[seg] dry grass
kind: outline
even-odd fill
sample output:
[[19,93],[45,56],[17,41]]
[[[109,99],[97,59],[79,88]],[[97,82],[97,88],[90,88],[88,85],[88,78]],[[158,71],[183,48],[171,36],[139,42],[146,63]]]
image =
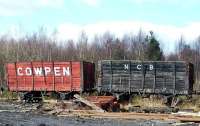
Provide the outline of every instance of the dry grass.
[[166,106],[161,98],[157,97],[145,98],[140,97],[142,96],[136,96],[132,99],[132,103],[134,106],[149,107],[166,107]]
[[196,112],[200,111],[200,96],[193,96],[192,98],[188,99],[184,98],[186,99],[181,99],[182,101],[180,104],[179,103],[177,107],[181,109],[192,109]]
[[[134,106],[149,107],[164,107],[168,106],[163,102],[163,99],[155,96],[156,97],[147,98],[143,98],[140,96],[135,96],[132,100],[132,105]],[[200,96],[193,96],[192,98],[188,98],[184,96],[179,96],[178,98],[180,99],[180,103],[179,104],[178,103],[176,107],[180,109],[191,109],[195,111],[195,112],[199,112],[200,110]]]

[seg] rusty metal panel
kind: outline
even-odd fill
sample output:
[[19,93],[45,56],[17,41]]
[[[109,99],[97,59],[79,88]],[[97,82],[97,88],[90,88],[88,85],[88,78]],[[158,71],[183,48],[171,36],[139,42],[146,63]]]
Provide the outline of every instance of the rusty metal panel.
[[[81,63],[83,62],[77,61],[69,61],[67,62],[25,62],[9,63],[6,65],[7,77],[7,82],[8,86],[11,91],[52,91],[63,92],[74,91],[78,91],[82,90],[81,83],[81,82],[85,82],[81,76],[81,73],[86,74],[88,74],[83,72],[84,70],[85,69],[90,71],[91,69],[86,67],[82,69],[81,68]],[[87,88],[93,87],[91,86],[87,86]],[[85,75],[83,76],[87,76],[89,75]],[[91,75],[89,76],[93,76],[95,75]]]
[[112,96],[88,96],[86,99],[100,106],[101,104],[112,103],[117,100],[116,97]]
[[87,100],[91,102],[97,106],[102,108],[103,109],[107,111],[112,111],[118,108],[119,109],[120,107],[118,103],[117,102],[117,98],[113,96],[90,96],[86,97]]

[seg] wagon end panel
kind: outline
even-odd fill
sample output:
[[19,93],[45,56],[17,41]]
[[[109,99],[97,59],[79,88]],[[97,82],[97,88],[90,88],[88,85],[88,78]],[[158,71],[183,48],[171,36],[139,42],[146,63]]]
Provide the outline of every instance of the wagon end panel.
[[189,70],[188,74],[189,84],[188,82],[189,88],[189,93],[191,94],[193,91],[194,77],[194,65],[192,63],[188,63],[188,68],[189,66],[188,70]]
[[7,64],[6,65],[6,76],[8,89],[11,91],[17,91],[17,77],[16,72],[15,63],[9,63]]
[[103,89],[101,89],[102,87],[102,76],[103,76],[102,72],[101,61],[98,61],[98,62],[97,66],[98,64],[97,69],[97,74],[96,72],[97,76],[97,80],[98,78],[96,87],[97,88],[99,92]]
[[98,68],[100,74],[99,75],[98,83],[99,90],[107,92],[108,91],[112,91],[112,72],[111,65],[110,61],[104,60],[102,60],[98,62],[98,66],[99,70]]
[[83,84],[82,88],[84,88],[81,90],[86,91],[88,91],[94,88],[95,84],[94,86],[95,82],[95,64],[93,63],[87,62],[83,62]]

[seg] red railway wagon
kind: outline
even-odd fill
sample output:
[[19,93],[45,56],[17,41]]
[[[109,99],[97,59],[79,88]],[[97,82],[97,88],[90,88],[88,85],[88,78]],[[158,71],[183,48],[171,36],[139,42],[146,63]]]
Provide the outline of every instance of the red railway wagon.
[[10,91],[25,92],[47,91],[48,92],[54,91],[57,92],[70,92],[74,91],[79,92],[90,90],[94,88],[95,78],[95,67],[94,63],[87,62],[83,61],[69,61],[65,62],[24,62],[8,63],[6,66],[7,80],[7,84]]

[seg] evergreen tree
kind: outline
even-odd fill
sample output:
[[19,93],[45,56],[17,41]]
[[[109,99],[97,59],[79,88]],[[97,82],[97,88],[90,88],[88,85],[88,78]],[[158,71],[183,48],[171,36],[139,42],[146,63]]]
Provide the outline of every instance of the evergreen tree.
[[152,30],[151,32],[150,30],[150,37],[147,37],[146,41],[148,41],[147,54],[146,52],[147,56],[147,60],[155,60],[153,61],[158,60],[162,60],[163,58],[163,53],[160,47],[160,45],[158,41],[153,34]]

